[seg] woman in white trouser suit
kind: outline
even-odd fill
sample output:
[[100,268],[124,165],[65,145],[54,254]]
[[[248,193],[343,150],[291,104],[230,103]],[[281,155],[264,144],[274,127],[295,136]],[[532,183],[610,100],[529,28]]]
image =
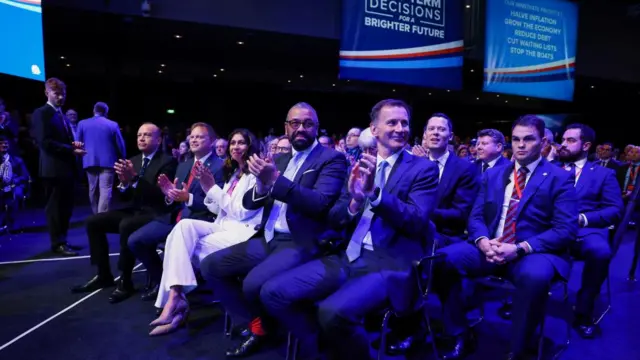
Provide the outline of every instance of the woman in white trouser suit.
[[197,282],[192,263],[196,265],[209,254],[247,240],[255,234],[262,219],[262,210],[250,211],[242,207],[243,195],[256,184],[256,177],[249,173],[246,166],[246,161],[250,156],[259,152],[258,140],[246,129],[238,129],[231,133],[229,140],[228,158],[225,162],[225,170],[226,182],[223,189],[216,185],[210,172],[203,167],[200,176],[200,183],[207,195],[204,201],[209,210],[219,215],[213,223],[201,220],[183,219],[173,228],[166,241],[162,276],[159,292],[155,306],[163,309],[162,314],[149,325],[155,327],[149,335],[160,335],[174,331],[186,322],[189,309],[185,294],[196,288]]

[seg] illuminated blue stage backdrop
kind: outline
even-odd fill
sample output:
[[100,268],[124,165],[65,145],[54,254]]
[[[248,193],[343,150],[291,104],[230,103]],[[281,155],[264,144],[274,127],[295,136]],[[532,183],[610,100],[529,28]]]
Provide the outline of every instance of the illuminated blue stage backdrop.
[[41,81],[45,81],[42,17],[41,0],[0,0],[0,33],[5,34],[2,38],[2,55],[0,55],[0,73],[12,75]]
[[486,12],[486,36],[484,82],[484,91],[569,101],[573,100],[578,13],[577,4],[564,0],[488,0]]
[[462,83],[463,46],[462,0],[343,0],[342,27],[340,58],[340,78],[383,82],[450,89],[461,89]]

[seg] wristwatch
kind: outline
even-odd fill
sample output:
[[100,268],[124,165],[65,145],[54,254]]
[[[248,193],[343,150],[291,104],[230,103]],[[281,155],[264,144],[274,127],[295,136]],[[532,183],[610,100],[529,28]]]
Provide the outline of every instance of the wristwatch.
[[524,247],[519,243],[517,243],[516,246],[516,253],[518,257],[522,257],[526,255],[526,251]]

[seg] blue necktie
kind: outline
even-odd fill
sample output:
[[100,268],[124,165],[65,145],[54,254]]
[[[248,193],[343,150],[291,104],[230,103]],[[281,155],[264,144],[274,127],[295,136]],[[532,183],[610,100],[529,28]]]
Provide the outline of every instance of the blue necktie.
[[[353,233],[347,248],[346,253],[349,260],[351,262],[355,261],[360,256],[364,240],[370,228],[373,216],[369,202],[367,200],[367,204],[360,220],[356,228]],[[375,186],[383,189],[386,183],[386,169],[389,164],[387,161],[382,161],[378,166],[375,182]]]
[[144,176],[146,170],[149,164],[150,160],[148,157],[144,157],[143,160],[143,164],[140,170],[139,176],[141,177]]

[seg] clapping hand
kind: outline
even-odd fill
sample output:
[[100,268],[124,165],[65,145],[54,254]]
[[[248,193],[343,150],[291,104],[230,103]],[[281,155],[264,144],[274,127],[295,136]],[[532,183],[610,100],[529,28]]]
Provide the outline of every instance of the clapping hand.
[[182,186],[181,190],[177,188],[177,179],[174,183],[174,189],[169,190],[167,196],[171,201],[178,202],[188,202],[189,200],[189,193],[187,187],[187,186],[183,181]]
[[247,164],[249,171],[258,179],[257,186],[258,186],[257,191],[260,196],[266,194],[273,185],[277,179],[280,174],[277,170],[274,164],[270,160],[266,160],[260,159],[255,153],[247,160]]
[[129,185],[129,182],[137,175],[132,163],[130,160],[120,159],[114,165],[114,169],[117,175],[120,182],[125,185]]
[[203,191],[206,193],[215,185],[215,179],[209,168],[203,166],[197,169],[197,176],[199,179],[200,185]]
[[427,157],[428,155],[428,150],[426,150],[423,146],[419,145],[415,145],[412,149],[412,153],[414,156],[423,157]]
[[161,174],[158,178],[158,185],[162,191],[164,195],[168,197],[169,191],[175,189],[178,179],[176,178],[173,183],[171,182],[165,174]]

